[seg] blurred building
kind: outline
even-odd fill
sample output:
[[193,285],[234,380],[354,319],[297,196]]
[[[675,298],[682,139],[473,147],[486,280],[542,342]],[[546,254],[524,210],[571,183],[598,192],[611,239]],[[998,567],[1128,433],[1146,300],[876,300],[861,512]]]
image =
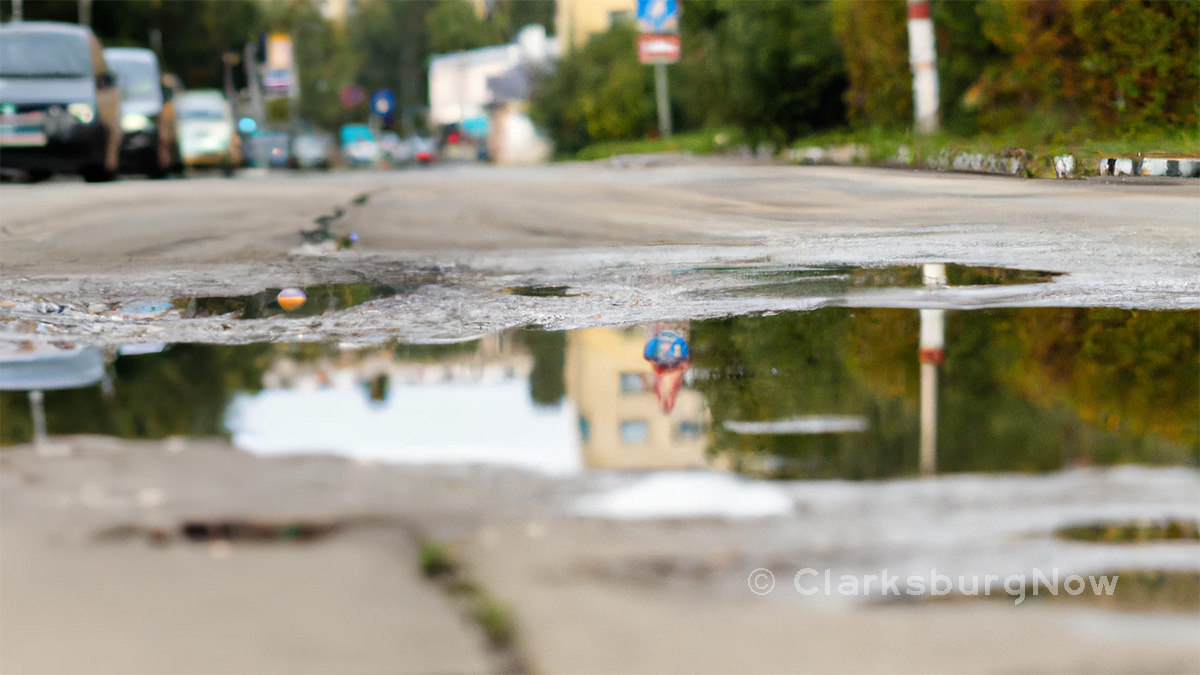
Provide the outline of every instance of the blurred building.
[[488,107],[498,100],[490,84],[496,78],[504,79],[510,85],[513,77],[527,78],[536,69],[547,66],[560,55],[559,40],[547,37],[543,26],[531,25],[522,29],[514,43],[433,56],[429,66],[429,115],[431,123],[437,125],[456,124],[471,125],[472,121],[486,119]]
[[567,47],[576,47],[582,45],[591,35],[604,32],[617,22],[634,20],[636,16],[637,0],[556,0],[556,32],[560,39],[564,40]]
[[640,329],[596,328],[571,332],[568,336],[565,374],[567,395],[578,411],[582,451],[585,465],[591,468],[619,469],[720,468],[710,466],[706,457],[706,410],[701,393],[687,386],[679,392],[673,412],[663,415],[653,391],[653,370],[643,358],[643,347],[646,337]]

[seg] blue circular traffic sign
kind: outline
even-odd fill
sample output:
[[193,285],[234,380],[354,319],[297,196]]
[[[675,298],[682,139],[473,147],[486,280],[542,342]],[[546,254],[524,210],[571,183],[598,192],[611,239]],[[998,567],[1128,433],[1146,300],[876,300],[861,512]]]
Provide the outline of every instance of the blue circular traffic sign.
[[371,110],[380,116],[388,116],[393,110],[395,106],[394,96],[390,90],[386,89],[382,89],[374,92],[371,98]]

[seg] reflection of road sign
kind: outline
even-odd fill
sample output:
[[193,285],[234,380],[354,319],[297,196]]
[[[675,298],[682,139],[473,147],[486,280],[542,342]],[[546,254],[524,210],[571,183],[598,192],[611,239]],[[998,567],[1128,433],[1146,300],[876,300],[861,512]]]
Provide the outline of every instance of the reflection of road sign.
[[685,339],[676,333],[669,331],[663,331],[649,340],[644,347],[644,358],[660,368],[667,369],[674,368],[689,360],[689,347]]
[[680,9],[679,0],[638,0],[637,13],[637,20],[639,31],[643,33],[679,33]]
[[386,117],[394,110],[395,103],[392,91],[385,89],[374,91],[371,101],[371,110],[381,117]]
[[681,41],[679,35],[657,35],[641,34],[638,40],[638,53],[640,62],[644,64],[673,63],[680,61],[681,51]]
[[339,92],[339,98],[343,107],[348,109],[353,108],[361,104],[365,97],[365,92],[361,87],[354,85],[344,85]]

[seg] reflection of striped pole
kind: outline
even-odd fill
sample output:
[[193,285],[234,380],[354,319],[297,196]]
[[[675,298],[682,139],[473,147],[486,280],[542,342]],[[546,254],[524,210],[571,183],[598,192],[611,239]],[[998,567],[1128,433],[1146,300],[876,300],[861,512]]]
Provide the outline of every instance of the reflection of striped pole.
[[[937,435],[938,369],[944,362],[944,310],[932,309],[921,309],[920,315],[919,360],[921,365],[920,416],[920,475],[932,475],[936,472]],[[945,264],[927,264],[923,266],[925,286],[932,288],[945,286],[946,279]]]
[[939,86],[936,65],[936,47],[929,0],[907,0],[907,23],[910,52],[910,63],[913,75],[914,112],[917,132],[924,134],[936,133],[940,127],[939,109]]
[[44,406],[44,396],[42,390],[29,390],[28,396],[31,409],[31,413],[33,426],[33,441],[36,447],[41,448],[47,445],[48,438]]

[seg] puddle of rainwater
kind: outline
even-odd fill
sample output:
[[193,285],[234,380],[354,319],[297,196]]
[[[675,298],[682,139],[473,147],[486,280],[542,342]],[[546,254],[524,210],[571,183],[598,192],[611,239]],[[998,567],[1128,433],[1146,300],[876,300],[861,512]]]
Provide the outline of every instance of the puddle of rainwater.
[[236,296],[187,297],[174,299],[170,305],[179,312],[182,318],[196,318],[226,316],[237,319],[262,319],[280,316],[299,318],[319,316],[330,312],[347,309],[375,299],[391,297],[414,291],[417,285],[326,284],[302,287],[305,297],[303,304],[292,310],[285,310],[277,300],[282,288],[272,288],[253,295]]
[[1056,533],[1060,538],[1077,541],[1112,544],[1144,543],[1158,541],[1191,540],[1200,540],[1200,533],[1196,521],[1184,520],[1167,520],[1151,522],[1138,521],[1132,522],[1109,522],[1060,528]]
[[[920,596],[917,601],[926,604],[992,601],[1011,603],[1022,597],[1021,604],[1065,606],[1127,612],[1175,612],[1195,614],[1200,608],[1200,573],[1186,571],[1133,569],[1109,571],[1104,575],[1116,580],[1112,594],[1090,592],[1072,593],[1060,586],[1055,589],[1039,585],[1035,595],[1032,582],[1023,588],[1014,585],[1015,592],[993,587],[990,593],[981,589],[977,595],[955,593],[938,596],[929,594]],[[895,599],[880,599],[883,604],[911,601],[911,597]]]
[[[731,294],[782,295],[844,292],[855,289],[898,288],[920,287],[928,283],[922,266],[910,265],[872,268],[846,266],[811,268],[768,266],[729,266],[695,267],[672,271],[677,274],[732,274],[745,281],[746,285],[734,290]],[[1059,273],[1047,271],[953,264],[944,264],[945,279],[938,284],[949,286],[1003,286],[1045,283],[1052,281]]]
[[569,292],[569,286],[563,285],[536,285],[534,286],[519,286],[506,288],[504,292],[508,294],[532,297],[574,297],[579,294]]
[[[939,361],[921,350],[921,313],[915,310],[827,308],[809,312],[689,322],[674,327],[691,347],[685,368],[656,372],[643,357],[644,345],[661,327],[597,328],[564,333],[522,329],[453,345],[384,344],[355,348],[333,344],[171,345],[165,349],[117,356],[108,367],[108,383],[98,382],[103,371],[43,396],[50,434],[98,433],[122,437],[223,436],[247,451],[263,454],[338,454],[369,462],[502,464],[556,475],[587,469],[712,468],[768,478],[862,480],[914,475],[920,472],[922,368]],[[944,353],[936,368],[936,472],[1048,472],[1071,466],[1120,464],[1195,465],[1200,454],[1200,364],[1195,327],[1200,313],[1094,309],[1037,308],[944,312]],[[9,445],[32,438],[31,406],[25,391],[0,391],[0,440]],[[36,372],[24,371],[25,385],[6,376],[5,389],[35,389]],[[662,386],[674,372],[678,387]]]

